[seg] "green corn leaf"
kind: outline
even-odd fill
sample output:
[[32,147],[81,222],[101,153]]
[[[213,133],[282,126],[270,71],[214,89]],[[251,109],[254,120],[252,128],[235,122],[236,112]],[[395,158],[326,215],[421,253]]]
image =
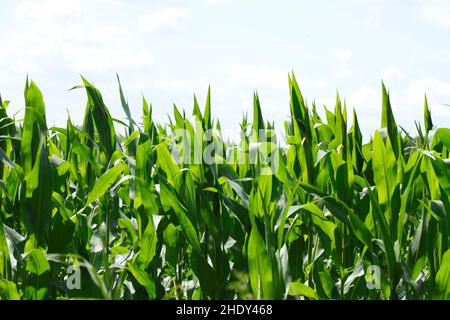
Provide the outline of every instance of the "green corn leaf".
[[424,107],[424,119],[425,131],[427,132],[433,129],[433,125],[430,108],[429,109],[427,98],[425,94]]
[[211,91],[210,86],[208,86],[208,90],[205,107],[203,115],[203,124],[205,129],[212,129],[211,107]]
[[20,300],[21,297],[18,291],[16,283],[7,280],[1,279],[0,280],[0,298],[8,300]]
[[128,264],[128,269],[131,273],[138,283],[144,287],[148,295],[149,299],[154,299],[156,296],[156,290],[154,281],[152,280],[146,272],[140,269],[136,266],[132,264]]
[[126,164],[123,162],[119,162],[119,163],[104,173],[97,181],[94,186],[92,190],[89,194],[87,199],[86,206],[90,204],[104,195],[109,189],[118,179],[121,175],[127,168]]
[[160,195],[163,208],[173,208],[173,209],[184,232],[189,242],[192,246],[194,250],[200,253],[201,250],[197,232],[194,226],[188,216],[188,212],[186,208],[178,199],[174,189],[169,185],[165,183],[161,183],[160,186],[161,191]]
[[436,130],[435,137],[439,138],[439,142],[440,140],[450,151],[450,129],[446,128],[440,128]]
[[178,174],[180,170],[177,164],[174,160],[171,154],[168,149],[166,144],[161,144],[156,147],[157,159],[157,163],[167,175],[167,181],[173,185],[174,185],[177,190],[180,190],[181,186],[180,176]]
[[441,266],[438,271],[436,275],[436,292],[434,298],[439,299],[443,299],[447,300],[450,299],[450,250],[447,250],[444,255],[442,261]]
[[399,147],[397,142],[398,136],[398,130],[397,126],[392,110],[389,94],[386,89],[384,83],[382,83],[382,112],[381,127],[387,129],[389,137],[392,143],[393,150],[396,157],[397,158],[399,154]]
[[314,289],[313,289],[302,283],[298,282],[293,282],[289,284],[289,295],[294,296],[301,296],[313,299],[319,299],[319,297]]
[[88,98],[88,104],[87,108],[90,109],[90,114],[97,129],[100,140],[101,145],[103,149],[106,153],[108,157],[111,157],[116,147],[116,135],[113,123],[112,118],[108,110],[98,89],[97,89],[85,79],[82,76],[82,80],[85,87]]
[[193,115],[196,116],[199,121],[203,121],[203,117],[195,95],[194,96],[194,104]]
[[0,220],[0,277],[4,279],[9,279],[11,276],[11,265],[9,249],[7,243],[4,230],[3,228],[3,224],[1,222],[1,217]]
[[255,136],[255,140],[253,141],[259,141],[260,137],[260,130],[264,130],[265,129],[264,120],[263,120],[261,108],[259,98],[257,93],[255,92],[253,96],[253,120],[252,127],[253,133]]
[[195,252],[194,251],[191,257],[192,264],[192,268],[194,272],[199,279],[202,290],[206,296],[213,298],[217,297],[218,280],[213,268],[209,264],[204,257]]
[[142,238],[140,243],[141,249],[137,261],[138,264],[142,266],[142,269],[146,269],[148,265],[154,257],[156,252],[157,238],[156,232],[154,228],[153,221],[150,219],[146,229],[145,230]]
[[248,243],[248,261],[250,280],[254,295],[259,299],[273,299],[275,296],[271,260],[268,252],[267,252],[265,243],[255,225],[253,225]]
[[36,160],[39,146],[47,130],[45,122],[45,107],[42,94],[38,87],[37,87],[32,80],[29,85],[27,79],[26,90],[25,89],[26,94],[25,98],[26,102],[25,114],[23,131],[21,143],[22,165],[26,176],[30,173]]
[[133,121],[128,103],[125,98],[119,76],[117,73],[116,75],[119,86],[119,90],[121,102],[122,107],[130,123],[130,131],[134,131],[133,126]]
[[48,261],[43,251],[39,249],[33,249],[27,254],[26,259],[26,269],[29,273],[30,272],[39,276],[50,270],[50,266]]
[[386,206],[390,203],[391,196],[396,185],[394,174],[395,173],[394,169],[396,162],[395,156],[391,148],[390,139],[386,137],[386,147],[379,132],[376,130],[373,143],[373,160],[372,162],[375,182],[377,187],[379,203]]
[[34,234],[39,245],[43,244],[45,240],[45,234],[48,228],[51,219],[52,203],[51,197],[53,188],[52,183],[52,171],[46,148],[41,146],[37,154],[37,159],[32,170],[29,174],[26,180],[26,190],[23,208],[27,231],[31,234]]

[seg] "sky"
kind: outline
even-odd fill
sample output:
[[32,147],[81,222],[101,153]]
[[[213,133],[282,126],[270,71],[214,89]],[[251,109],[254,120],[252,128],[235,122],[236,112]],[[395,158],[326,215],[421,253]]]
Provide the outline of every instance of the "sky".
[[155,121],[166,122],[174,103],[191,115],[194,93],[202,106],[205,101],[208,85],[211,85],[213,117],[219,118],[225,134],[233,137],[245,112],[251,117],[254,90],[258,91],[265,120],[273,120],[280,131],[289,115],[288,72],[294,71],[303,94],[308,101],[315,100],[320,111],[323,105],[333,109],[337,90],[349,109],[355,108],[366,140],[380,125],[381,111],[381,83],[382,79],[391,93],[391,102],[397,122],[414,135],[415,119],[422,122],[424,96],[426,92],[436,126],[450,126],[450,86],[450,0],[340,0],[293,1],[239,0],[154,1],[132,0],[0,0],[0,93],[3,99],[12,101],[7,113],[23,112],[24,103],[23,90],[27,74],[39,86],[44,95],[48,125],[65,126],[68,113],[74,122],[81,124],[86,103],[85,93],[81,90],[67,90],[81,83],[81,74],[100,89],[113,117],[124,119],[115,74],[119,74],[133,114],[137,118],[141,117],[142,96],[152,103]]

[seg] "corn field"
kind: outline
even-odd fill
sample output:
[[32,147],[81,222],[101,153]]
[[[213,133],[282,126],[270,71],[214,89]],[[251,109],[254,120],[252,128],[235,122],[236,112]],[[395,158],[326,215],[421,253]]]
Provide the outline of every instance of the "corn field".
[[273,123],[264,120],[258,95],[254,93],[253,120],[244,116],[240,125],[241,138],[239,142],[223,138],[219,120],[212,118],[210,90],[203,109],[194,97],[193,113],[187,115],[175,106],[167,124],[156,124],[152,117],[152,106],[143,98],[141,121],[134,121],[119,80],[118,89],[124,113],[123,121],[111,117],[99,90],[85,79],[74,90],[86,90],[87,100],[83,123],[76,125],[68,118],[66,127],[47,127],[43,96],[34,82],[26,81],[24,119],[8,116],[8,102],[0,100],[0,299],[175,299],[179,300],[214,299],[450,299],[450,158],[450,128],[434,128],[429,107],[425,97],[423,120],[416,123],[417,132],[409,134],[395,121],[387,89],[382,85],[382,114],[380,128],[364,141],[355,111],[348,117],[346,104],[337,96],[334,108],[325,108],[323,118],[303,97],[294,75],[289,74],[290,117],[284,124],[284,135],[276,136]]

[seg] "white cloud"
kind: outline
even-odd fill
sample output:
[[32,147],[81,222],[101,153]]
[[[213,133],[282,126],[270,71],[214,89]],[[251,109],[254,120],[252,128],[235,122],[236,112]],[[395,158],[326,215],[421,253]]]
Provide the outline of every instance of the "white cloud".
[[205,3],[208,5],[215,5],[222,4],[230,1],[228,0],[205,0]]
[[100,17],[96,19],[96,11],[102,10],[109,15],[114,14],[121,4],[114,0],[69,0],[65,1],[55,0],[46,0],[44,1],[23,1],[18,3],[13,12],[13,24],[9,26],[13,36],[6,40],[5,49],[0,51],[0,67],[10,71],[14,70],[23,74],[29,73],[35,75],[44,70],[49,70],[56,67],[67,69],[76,73],[134,70],[141,68],[145,69],[152,65],[152,57],[148,49],[143,46],[138,36],[133,34],[133,30],[125,29],[114,19],[105,20]]
[[381,93],[377,89],[370,85],[363,85],[355,91],[350,95],[348,101],[352,103],[351,104],[352,106],[356,106],[362,108],[372,109],[372,106],[374,106],[381,95]]
[[[277,128],[282,129],[282,121],[289,116],[289,98],[287,75],[291,67],[303,72],[296,75],[302,92],[310,103],[315,97],[319,112],[323,103],[332,108],[334,104],[335,82],[342,88],[349,112],[353,106],[357,109],[361,127],[367,137],[380,125],[381,103],[380,77],[391,87],[393,107],[399,123],[414,129],[414,121],[423,117],[423,94],[427,93],[435,122],[449,123],[448,107],[439,107],[444,103],[450,103],[449,77],[418,79],[410,76],[416,74],[415,66],[430,62],[418,51],[413,56],[415,65],[409,65],[402,55],[390,55],[391,62],[383,65],[383,55],[377,55],[371,46],[377,46],[378,39],[357,39],[359,31],[348,33],[341,43],[353,43],[355,39],[368,48],[352,52],[353,47],[335,44],[335,50],[327,51],[326,47],[314,47],[315,43],[306,39],[301,45],[281,38],[273,48],[260,47],[250,39],[258,39],[258,28],[248,28],[248,19],[222,10],[228,4],[238,2],[231,0],[201,0],[199,6],[187,7],[186,0],[171,0],[160,6],[151,1],[130,4],[122,0],[22,0],[6,2],[5,11],[11,13],[0,22],[0,37],[3,41],[0,53],[0,76],[0,90],[20,108],[23,98],[22,84],[28,72],[44,91],[49,119],[65,120],[65,109],[60,105],[83,108],[83,92],[64,91],[79,82],[78,73],[82,73],[95,82],[111,104],[111,111],[122,115],[114,75],[116,71],[120,74],[132,107],[140,115],[141,92],[154,103],[156,118],[166,122],[167,107],[173,102],[190,112],[192,105],[192,94],[196,92],[200,105],[204,105],[207,86],[211,84],[214,116],[221,119],[222,128],[237,128],[242,113],[248,110],[250,118],[252,111],[252,90],[259,90],[264,118],[277,121]],[[361,28],[377,29],[382,22],[386,0],[371,0],[369,4],[358,4],[350,17],[336,28],[344,30],[362,17]],[[450,1],[415,0],[418,18],[449,30]],[[215,39],[209,37],[210,30],[204,28],[204,21],[192,19],[206,11],[214,19],[213,13],[234,22],[234,28],[222,28],[218,25]],[[169,31],[189,27],[188,22],[192,24],[194,33],[176,34],[170,43],[156,35]],[[401,23],[395,33],[408,39],[419,33],[410,25]],[[260,14],[264,21],[282,26],[270,9]],[[171,45],[180,41],[185,45],[183,59],[178,59]],[[388,9],[393,16],[401,13],[401,6],[393,5]],[[442,70],[432,64],[429,70],[434,70],[430,76],[438,77]],[[73,108],[71,115],[81,122],[83,113]],[[292,34],[280,34],[287,39],[295,37],[295,29]],[[447,47],[444,43],[439,54],[443,56]],[[387,34],[385,40],[390,42],[396,39]],[[220,62],[214,53],[220,51]],[[151,57],[159,58],[156,65]],[[315,66],[309,65],[316,62],[324,64]],[[273,65],[277,60],[282,67]],[[256,56],[254,65],[250,57]],[[305,73],[315,79],[303,77]]]
[[443,106],[443,104],[450,102],[450,84],[433,77],[428,77],[419,79],[413,80],[403,89],[399,88],[392,90],[391,98],[391,102],[396,119],[399,124],[413,135],[415,135],[416,131],[414,123],[417,121],[423,123],[423,113],[424,95],[427,94],[428,103],[431,110],[433,121],[436,126],[448,126],[450,119],[448,111],[448,107]]
[[334,65],[332,74],[332,78],[338,80],[349,78],[353,76],[358,73],[359,69],[351,63],[352,58],[353,54],[351,50],[336,49],[332,49],[330,53],[334,61]]
[[[0,36],[3,42],[0,52],[0,75],[8,75],[8,77],[0,76],[0,90],[12,101],[11,114],[23,107],[23,84],[27,74],[39,85],[44,94],[45,98],[49,123],[64,123],[66,116],[66,107],[83,108],[84,96],[82,90],[67,92],[67,90],[80,82],[78,74],[83,74],[100,86],[105,98],[117,97],[117,87],[113,73],[118,72],[124,76],[129,73],[135,74],[149,72],[153,66],[151,44],[143,44],[141,35],[125,24],[123,20],[114,18],[121,16],[127,7],[115,0],[43,0],[39,1],[17,1],[9,3],[11,15],[7,21],[2,21]],[[72,109],[71,116],[74,121],[78,122],[82,121],[83,112],[78,109]],[[122,111],[114,105],[111,109],[112,114]]]
[[63,1],[57,0],[48,0],[42,2],[30,1],[26,1],[20,2],[14,11],[13,17],[18,20],[24,20],[33,19],[45,21],[56,17],[75,16],[79,16],[81,13],[81,1],[77,0],[67,0]]
[[[219,67],[217,77],[220,81],[222,83],[228,87],[243,89],[248,93],[252,90],[267,91],[286,94],[288,90],[288,76],[290,70],[277,67],[267,66],[261,66],[249,64],[231,64]],[[301,90],[305,92],[314,91],[316,92],[325,87],[325,83],[308,77],[297,75],[296,79],[299,85]]]
[[253,89],[257,89],[263,86],[268,86],[276,88],[283,88],[287,86],[288,70],[278,68],[259,66],[247,64],[231,64],[219,68],[219,70],[224,76],[225,81],[229,85],[241,86],[244,85],[253,87]]
[[332,74],[333,79],[340,80],[349,78],[355,75],[358,71],[358,69],[354,67],[346,66],[348,67],[341,67],[337,69],[339,70],[334,71]]
[[401,100],[403,103],[411,105],[418,105],[423,103],[424,95],[427,94],[429,102],[436,105],[440,105],[450,103],[450,83],[443,82],[435,78],[429,77],[416,80],[411,83],[406,90]]
[[[442,105],[450,102],[450,83],[443,82],[435,78],[429,77],[415,80],[408,83],[398,83],[392,86],[387,83],[394,115],[398,124],[415,135],[415,121],[422,122],[423,116],[423,106],[425,93],[427,94],[428,102],[432,112],[433,122],[438,126],[447,126],[450,119],[448,112],[448,108]],[[372,85],[364,84],[348,96],[347,102],[348,110],[352,107],[355,107],[361,128],[366,138],[380,127],[381,113],[381,87]],[[392,69],[392,73],[397,73],[397,70]]]
[[353,54],[351,50],[333,49],[331,51],[331,55],[336,59],[344,61],[349,60],[352,58]]
[[170,7],[161,10],[155,13],[147,14],[142,14],[138,19],[138,26],[141,31],[154,31],[162,29],[167,29],[172,30],[178,28],[180,25],[180,21],[184,19],[189,13],[188,9],[180,7]]
[[369,29],[377,29],[380,27],[381,21],[381,10],[380,6],[373,6],[368,8],[367,13],[367,17],[365,22],[365,26]]
[[401,71],[396,67],[391,66],[382,70],[381,75],[381,79],[384,81],[388,82],[398,80],[402,80],[404,77]]
[[427,22],[435,25],[446,30],[450,30],[450,1],[446,0],[419,0],[418,7],[418,15],[420,19]]
[[153,64],[153,59],[150,53],[144,49],[138,49],[131,51],[126,48],[120,47],[104,47],[106,48],[71,45],[64,46],[64,55],[67,61],[69,68],[74,72],[90,72],[94,71],[103,72],[111,70],[112,68],[116,70],[138,70],[147,68]]
[[[365,135],[372,134],[374,130],[378,129],[380,125],[381,113],[381,91],[372,85],[362,85],[362,86],[350,94],[350,96],[346,99],[348,111],[349,112],[354,108],[355,108],[360,126],[362,129]],[[369,138],[366,135],[365,138]]]

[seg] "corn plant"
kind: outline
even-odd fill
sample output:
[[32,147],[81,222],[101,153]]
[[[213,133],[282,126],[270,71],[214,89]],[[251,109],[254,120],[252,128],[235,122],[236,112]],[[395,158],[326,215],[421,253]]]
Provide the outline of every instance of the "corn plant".
[[5,299],[420,299],[450,299],[450,214],[450,129],[434,127],[429,107],[425,97],[423,127],[417,122],[417,133],[411,135],[396,123],[386,87],[382,85],[382,117],[380,128],[367,141],[363,139],[356,112],[348,115],[346,104],[338,95],[333,108],[324,107],[324,118],[304,99],[294,75],[290,73],[288,81],[290,96],[290,117],[284,124],[284,134],[278,137],[273,123],[264,121],[259,96],[254,92],[253,119],[244,116],[240,125],[241,141],[231,141],[223,137],[219,120],[212,118],[210,89],[203,109],[194,96],[192,116],[173,105],[173,114],[164,125],[154,122],[152,105],[143,98],[141,122],[134,121],[119,80],[120,101],[125,114],[124,121],[112,118],[99,90],[85,79],[73,90],[86,90],[87,103],[82,124],[74,124],[69,117],[66,127],[47,127],[43,95],[33,81],[26,81],[24,119],[18,119],[8,114],[9,101],[0,101],[0,298]]

